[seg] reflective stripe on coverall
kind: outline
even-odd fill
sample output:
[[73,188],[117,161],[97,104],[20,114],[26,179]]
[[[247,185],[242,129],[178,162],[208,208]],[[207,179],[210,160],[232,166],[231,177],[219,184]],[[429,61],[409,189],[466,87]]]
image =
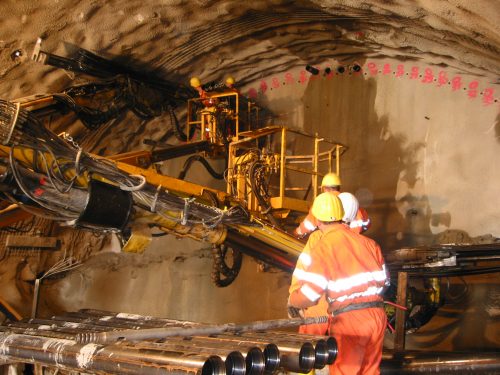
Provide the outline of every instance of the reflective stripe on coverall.
[[[310,236],[302,252],[297,261],[289,290],[289,294],[290,294],[301,287],[303,283],[303,275],[309,266],[311,258],[310,255],[310,250],[322,236],[322,232],[316,229]],[[319,301],[318,304],[305,309],[304,313],[305,317],[315,317],[328,315],[327,308],[328,310],[328,303],[325,296],[322,296]],[[325,323],[321,324],[316,324],[304,325],[299,327],[299,333],[315,335],[328,335],[329,323]]]
[[[330,312],[351,304],[366,302],[382,301],[381,294],[386,281],[386,274],[384,262],[380,248],[373,240],[354,232],[342,224],[335,224],[324,232],[322,236],[310,250],[310,265],[303,275],[303,284],[300,290],[311,301],[318,301],[321,296],[326,293],[330,302]],[[383,338],[386,324],[386,316],[384,310],[380,308],[368,308],[341,313],[330,321],[330,334],[337,339],[339,347],[339,353],[335,362],[330,367],[330,374],[379,374],[379,366],[381,358]]]
[[366,210],[364,208],[360,207],[357,212],[355,220],[351,221],[349,225],[352,230],[357,231],[357,233],[362,233],[369,229],[371,225],[371,221]]
[[[302,252],[297,261],[295,269],[293,273],[289,293],[290,294],[301,287],[305,279],[306,281],[308,275],[307,270],[311,262],[310,250],[322,236],[322,232],[319,230],[315,230],[310,236]],[[327,309],[329,305],[326,299],[326,295],[323,295],[319,300],[317,304],[310,307],[304,310],[304,317],[316,317],[328,315]],[[322,324],[313,324],[301,326],[299,328],[299,333],[315,335],[328,335],[328,329],[329,323],[324,323]],[[353,228],[350,229],[359,234],[358,227]]]

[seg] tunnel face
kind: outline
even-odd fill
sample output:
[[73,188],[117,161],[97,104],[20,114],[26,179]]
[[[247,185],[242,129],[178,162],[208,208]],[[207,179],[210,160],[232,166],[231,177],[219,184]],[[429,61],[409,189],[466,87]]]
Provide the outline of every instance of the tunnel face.
[[[341,173],[345,190],[353,192],[368,211],[373,223],[368,235],[378,241],[386,252],[402,247],[438,243],[481,243],[498,241],[498,193],[500,178],[496,172],[500,138],[499,110],[500,36],[498,30],[499,8],[496,1],[357,1],[214,1],[204,0],[126,1],[33,1],[1,2],[0,98],[10,100],[36,94],[61,92],[65,88],[92,80],[87,76],[31,60],[37,38],[42,38],[43,51],[70,57],[80,47],[141,72],[188,87],[190,78],[196,76],[204,83],[223,81],[228,76],[234,77],[239,91],[274,113],[274,124],[298,129],[346,144],[349,149],[342,158]],[[67,232],[41,221],[41,235],[62,237],[62,250],[69,250],[85,264],[80,272],[46,284],[39,309],[46,314],[88,307],[185,319],[219,322],[283,317],[290,276],[279,272],[255,272],[256,264],[247,259],[236,284],[218,290],[210,283],[210,250],[197,242],[166,237],[154,239],[150,249],[143,255],[117,254],[117,238]],[[476,316],[466,321],[450,312],[446,335],[425,334],[412,339],[412,345],[441,348],[498,347],[498,303],[499,282],[490,276],[471,280],[468,295],[460,282],[451,281],[450,292],[467,308],[480,305],[482,320]],[[49,124],[56,133],[66,131],[90,152],[105,156],[148,148],[145,139],[162,143],[177,142],[169,132],[172,126],[167,112],[148,121],[129,113],[93,132],[72,117]],[[28,316],[31,309],[32,281],[62,254],[30,253],[18,254],[5,251],[6,231],[0,234],[5,255],[0,263],[0,296]],[[196,166],[185,179],[223,190],[224,186]],[[161,173],[176,176],[185,158],[162,164]],[[100,253],[101,257],[87,261],[92,253]],[[204,309],[192,309],[193,300]],[[231,307],[221,310],[220,305],[229,303]]]

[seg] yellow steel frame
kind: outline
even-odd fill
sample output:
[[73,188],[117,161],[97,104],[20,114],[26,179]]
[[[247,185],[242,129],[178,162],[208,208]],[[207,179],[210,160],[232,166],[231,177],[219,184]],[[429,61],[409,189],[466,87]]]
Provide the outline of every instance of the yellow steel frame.
[[[187,126],[186,128],[187,134],[190,134],[191,128],[198,125],[200,126],[200,131],[199,140],[208,140],[214,144],[223,144],[221,140],[217,138],[217,125],[214,116],[217,109],[216,103],[221,99],[235,97],[235,107],[230,109],[233,113],[234,124],[235,128],[235,137],[238,137],[239,131],[239,94],[236,92],[231,92],[229,93],[212,94],[207,98],[196,98],[188,100],[187,119]],[[199,112],[199,116],[195,119],[192,118],[194,107],[196,103],[202,103],[209,100],[214,101],[214,105],[210,107],[205,107]]]
[[[311,176],[312,196],[313,200],[319,192],[319,179],[327,173],[333,171],[335,160],[335,172],[340,174],[340,155],[344,145],[316,136],[312,136],[300,131],[288,129],[282,126],[272,126],[249,132],[240,133],[241,139],[232,142],[229,146],[227,186],[226,193],[235,195],[239,200],[246,201],[247,209],[253,212],[261,211],[253,193],[247,185],[245,175],[238,169],[240,164],[246,161],[241,156],[241,152],[252,145],[256,146],[259,138],[271,135],[280,136],[280,145],[278,150],[274,151],[276,157],[279,161],[279,179],[278,194],[271,197],[270,201],[272,209],[281,210],[290,210],[307,213],[312,202],[288,196],[287,192],[301,190],[306,191],[308,187],[286,186],[287,175],[291,170]],[[287,155],[286,143],[290,133],[303,137],[311,143],[312,154],[306,155]],[[302,168],[291,165],[298,163],[309,163],[311,168]],[[234,184],[238,188],[233,191]],[[320,150],[326,146],[327,150]],[[326,163],[326,167],[322,165]]]
[[[231,140],[236,140],[240,138],[241,134],[251,129],[241,129],[242,124],[239,116],[244,115],[240,111],[240,105],[241,101],[239,92],[226,92],[222,93],[215,93],[211,94],[206,98],[194,98],[188,100],[187,115],[186,133],[190,135],[192,127],[200,127],[200,133],[196,140],[209,140],[212,144],[223,145],[224,141],[217,136],[217,124],[214,116],[217,110],[229,111],[234,122],[234,129]],[[250,127],[252,123],[252,112],[256,113],[256,120],[257,124],[259,120],[259,107],[249,100],[247,106],[247,126]],[[213,106],[206,106],[200,111],[194,112],[194,108],[205,102],[210,100],[214,101]],[[221,109],[216,106],[223,99],[229,99],[228,102],[232,104],[229,108]]]

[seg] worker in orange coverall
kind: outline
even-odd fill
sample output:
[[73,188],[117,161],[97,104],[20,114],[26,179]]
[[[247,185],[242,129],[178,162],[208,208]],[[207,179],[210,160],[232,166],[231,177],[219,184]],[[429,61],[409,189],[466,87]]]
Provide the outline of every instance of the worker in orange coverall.
[[[327,173],[323,178],[321,184],[321,188],[322,192],[331,192],[334,194],[338,195],[340,192],[341,181],[339,176],[335,173]],[[294,233],[297,237],[301,238],[305,237],[317,229],[317,223],[315,217],[309,212],[308,214],[295,230]]]
[[[349,223],[351,228],[361,234],[370,228],[371,224],[367,211],[363,208],[359,207],[358,203],[358,210],[356,216]],[[299,238],[304,238],[318,228],[317,225],[316,220],[310,211],[305,218],[294,231],[295,236]],[[340,177],[334,173],[327,173],[322,180],[321,187],[322,192],[331,192],[337,195],[341,194],[340,192],[341,182]]]
[[310,250],[310,263],[302,276],[301,287],[290,294],[288,302],[289,315],[298,316],[298,309],[303,309],[317,304],[321,297],[325,294],[329,305],[328,311],[331,316],[329,330],[330,334],[338,341],[338,355],[335,362],[330,367],[330,374],[343,374],[347,375],[364,374],[380,374],[379,366],[381,361],[384,332],[387,320],[383,307],[382,293],[386,284],[387,278],[384,261],[380,248],[376,242],[353,231],[341,222],[344,212],[340,199],[333,194],[321,193],[315,200],[311,210],[323,235]]
[[[310,264],[311,259],[310,254],[311,249],[321,237],[323,232],[316,230],[310,235],[306,244],[302,252],[297,261],[289,291],[290,294],[301,287],[302,280],[307,268]],[[341,201],[344,211],[344,215],[342,221],[345,225],[349,225],[357,216],[359,208],[359,204],[357,198],[349,192],[344,192],[337,195]],[[304,312],[304,317],[318,317],[327,315],[328,303],[323,295],[316,305],[307,308]],[[322,323],[320,324],[315,324],[303,325],[299,327],[299,333],[315,335],[328,335],[328,331],[329,323]],[[357,230],[357,228],[350,230]]]

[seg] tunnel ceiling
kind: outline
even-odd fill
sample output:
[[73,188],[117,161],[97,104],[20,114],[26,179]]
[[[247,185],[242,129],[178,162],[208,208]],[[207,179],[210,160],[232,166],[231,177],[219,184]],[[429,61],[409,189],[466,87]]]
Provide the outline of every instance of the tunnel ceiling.
[[134,67],[156,72],[162,77],[185,83],[192,74],[206,80],[219,79],[230,72],[243,86],[265,76],[308,64],[315,65],[333,59],[342,63],[358,62],[362,65],[367,58],[387,57],[458,69],[462,72],[497,78],[500,73],[499,35],[500,6],[497,0],[351,1],[293,1],[277,0],[255,1],[227,0],[221,1],[199,0],[130,0],[126,1],[92,0],[43,0],[38,2],[4,0],[0,5],[3,20],[0,44],[0,76],[2,80],[2,96],[28,95],[40,90],[58,90],[69,77],[60,71],[56,77],[53,69],[29,61],[37,37],[42,36],[44,51],[68,55],[74,46],[80,46],[108,58],[115,58]]

